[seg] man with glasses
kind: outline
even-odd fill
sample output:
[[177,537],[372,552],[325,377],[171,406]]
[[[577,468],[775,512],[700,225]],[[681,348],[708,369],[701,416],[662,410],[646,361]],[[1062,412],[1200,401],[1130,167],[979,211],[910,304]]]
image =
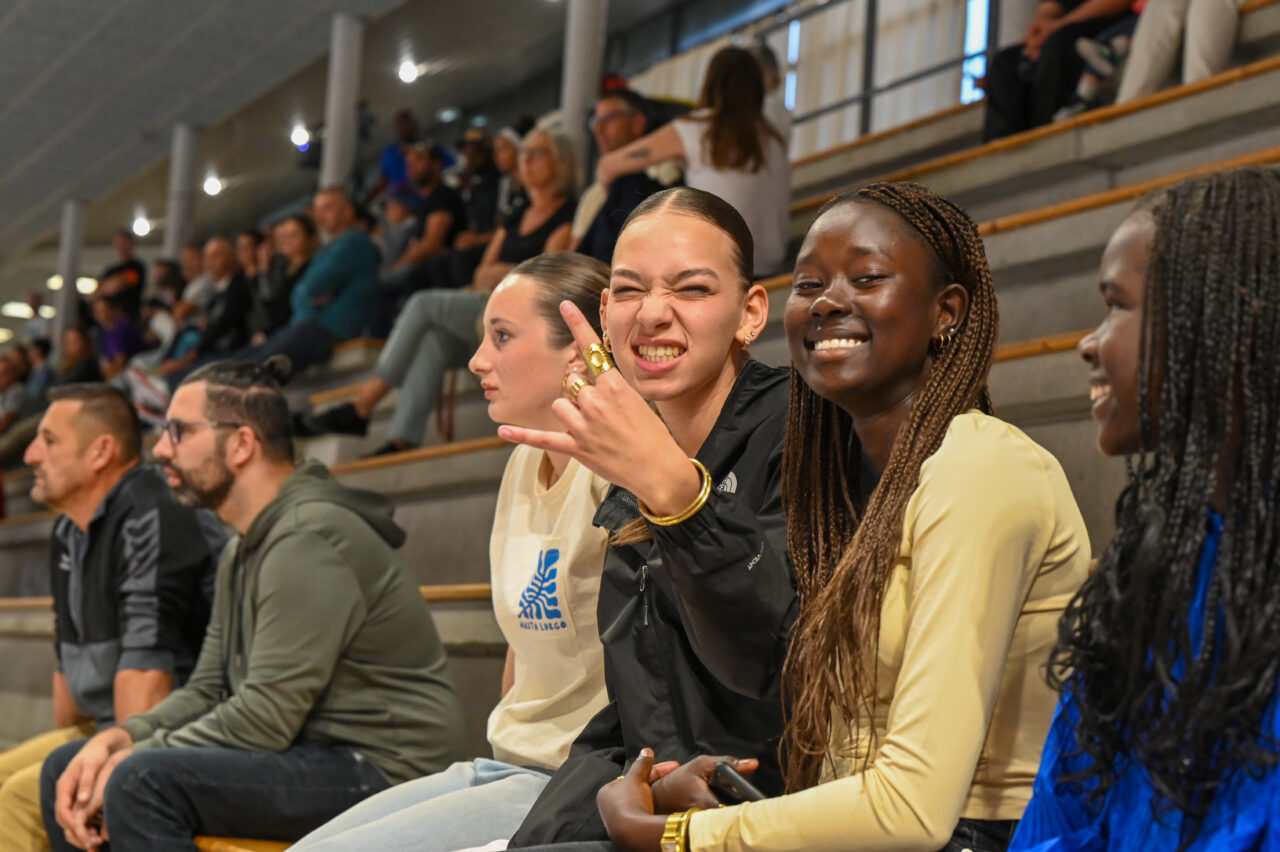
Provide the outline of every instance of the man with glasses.
[[[573,225],[572,234],[576,251],[596,258],[607,264],[611,262],[614,246],[623,223],[635,207],[647,197],[679,181],[680,169],[661,164],[655,168],[657,178],[644,171],[625,175],[606,188],[598,183],[591,184],[579,199]],[[595,137],[600,154],[610,153],[644,136],[650,129],[648,102],[640,95],[628,89],[617,89],[602,95],[597,102],[588,126]]]
[[236,532],[219,564],[214,612],[204,647],[189,683],[153,709],[93,738],[77,753],[73,746],[52,753],[41,778],[42,810],[54,849],[90,848],[108,838],[114,852],[189,848],[197,833],[295,840],[368,796],[395,784],[443,769],[463,754],[464,738],[461,710],[440,641],[419,591],[395,551],[406,540],[387,497],[342,486],[317,461],[295,465],[288,408],[280,390],[281,358],[260,365],[236,360],[215,363],[192,373],[174,394],[156,451],[179,503],[210,508]]
[[50,390],[50,401],[24,458],[33,469],[32,498],[57,513],[50,549],[50,584],[54,598],[56,666],[52,678],[53,730],[29,740],[0,755],[0,848],[9,852],[32,852],[49,848],[40,809],[39,784],[41,764],[52,750],[149,710],[192,672],[208,620],[216,556],[227,536],[214,516],[178,506],[158,469],[141,463],[141,440],[134,408],[118,389],[97,383],[67,385]]

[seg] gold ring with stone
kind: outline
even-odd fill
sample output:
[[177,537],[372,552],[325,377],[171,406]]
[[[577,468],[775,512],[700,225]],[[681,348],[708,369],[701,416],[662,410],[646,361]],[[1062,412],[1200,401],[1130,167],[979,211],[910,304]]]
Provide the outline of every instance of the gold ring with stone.
[[580,375],[575,373],[566,374],[562,382],[562,386],[566,393],[572,400],[576,402],[581,389],[589,383]]
[[601,343],[592,343],[583,350],[583,355],[585,362],[593,377],[598,376],[614,368],[615,364],[609,351]]

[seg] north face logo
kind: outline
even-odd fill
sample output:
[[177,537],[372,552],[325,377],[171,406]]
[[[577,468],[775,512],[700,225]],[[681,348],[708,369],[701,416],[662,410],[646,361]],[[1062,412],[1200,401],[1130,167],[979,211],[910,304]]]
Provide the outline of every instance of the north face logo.
[[736,493],[738,485],[738,481],[735,473],[731,471],[717,487],[718,491],[731,494]]
[[557,576],[558,570],[555,566],[560,556],[560,549],[552,548],[539,553],[537,570],[521,596],[519,613],[520,627],[527,630],[550,631],[567,629],[567,622],[563,619],[557,593]]

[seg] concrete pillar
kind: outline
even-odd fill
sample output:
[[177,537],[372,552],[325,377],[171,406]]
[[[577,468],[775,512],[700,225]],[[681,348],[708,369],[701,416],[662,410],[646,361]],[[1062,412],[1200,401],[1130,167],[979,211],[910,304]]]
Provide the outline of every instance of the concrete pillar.
[[350,178],[355,160],[358,128],[357,107],[360,84],[360,72],[364,25],[358,18],[339,12],[332,19],[325,113],[325,124],[319,187],[345,186]]
[[52,301],[56,307],[53,342],[59,355],[63,330],[77,320],[79,296],[76,284],[79,275],[80,259],[84,235],[84,202],[68,198],[63,205],[57,270],[62,279],[62,286]]
[[586,120],[599,93],[606,42],[608,0],[568,0],[567,9],[560,105],[563,129],[573,142],[580,174],[585,174],[588,135]]
[[165,229],[162,252],[163,257],[176,260],[179,256],[182,246],[192,237],[194,230],[195,207],[197,198],[197,138],[195,129],[189,124],[181,123],[175,125],[172,132],[168,195],[165,217]]

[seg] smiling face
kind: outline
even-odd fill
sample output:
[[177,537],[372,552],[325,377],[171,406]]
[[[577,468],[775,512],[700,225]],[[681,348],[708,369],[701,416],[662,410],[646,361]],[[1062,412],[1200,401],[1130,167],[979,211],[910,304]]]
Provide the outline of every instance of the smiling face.
[[196,382],[178,387],[172,398],[166,416],[170,420],[178,420],[188,424],[179,443],[175,445],[164,431],[153,451],[155,458],[161,462],[176,501],[184,507],[216,510],[227,498],[235,479],[234,474],[226,460],[226,429],[207,424],[209,419],[205,412],[205,382]]
[[735,259],[735,245],[724,231],[699,217],[669,210],[660,210],[633,221],[620,235],[615,249],[610,285],[604,300],[603,319],[619,370],[645,399],[658,403],[703,393],[716,386],[731,386],[737,371],[737,357],[750,332],[759,330],[767,313],[767,299],[757,285],[746,296]]
[[1081,341],[1077,349],[1090,368],[1091,414],[1099,424],[1098,447],[1106,455],[1120,455],[1138,452],[1141,448],[1138,383],[1145,285],[1154,237],[1154,222],[1149,213],[1140,211],[1127,218],[1113,235],[1104,252],[1100,267],[1101,281],[1100,288],[1107,313],[1101,324]]
[[507,277],[494,291],[487,303],[483,321],[483,340],[467,366],[480,378],[491,419],[498,423],[558,431],[563,429],[549,407],[562,393],[561,381],[577,353],[575,345],[557,347],[551,344],[549,322],[535,307],[539,284],[537,280],[522,274]]
[[786,304],[784,323],[793,364],[813,391],[856,417],[869,416],[892,409],[912,397],[922,384],[930,366],[929,342],[940,333],[961,324],[968,299],[958,284],[938,289],[934,255],[923,239],[900,215],[878,203],[845,203],[822,214],[807,232],[795,269],[793,288]]

